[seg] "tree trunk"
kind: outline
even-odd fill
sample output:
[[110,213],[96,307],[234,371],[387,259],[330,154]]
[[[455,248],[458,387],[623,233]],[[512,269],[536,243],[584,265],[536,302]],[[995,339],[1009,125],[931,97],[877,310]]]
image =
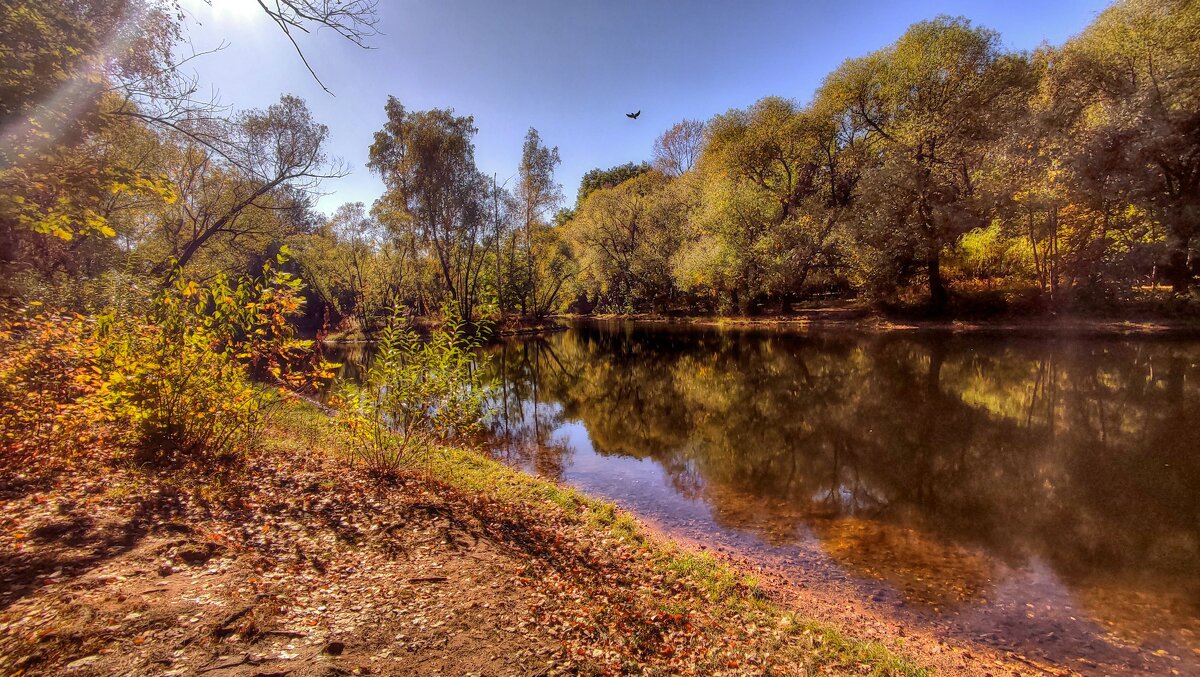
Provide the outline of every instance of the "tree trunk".
[[930,307],[936,312],[940,312],[945,309],[948,299],[947,291],[940,270],[940,252],[933,252],[927,260],[927,267]]
[[1171,253],[1166,269],[1166,274],[1175,292],[1179,294],[1186,294],[1192,285],[1193,277],[1189,261],[1190,239],[1180,239]]

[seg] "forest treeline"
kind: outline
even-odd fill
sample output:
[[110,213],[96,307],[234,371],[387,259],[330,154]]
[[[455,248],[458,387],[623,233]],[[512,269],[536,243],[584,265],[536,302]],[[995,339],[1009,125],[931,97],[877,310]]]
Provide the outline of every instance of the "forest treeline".
[[[386,102],[387,121],[370,146],[368,168],[384,179],[385,193],[371,205],[346,204],[327,217],[314,208],[321,184],[347,171],[325,152],[327,130],[295,96],[261,110],[227,111],[196,98],[198,86],[176,67],[182,35],[179,16],[149,0],[113,2],[16,0],[0,16],[0,127],[0,255],[6,295],[84,308],[131,281],[149,283],[177,265],[199,278],[255,270],[286,246],[295,256],[287,265],[306,282],[310,321],[332,330],[373,331],[400,305],[429,316],[450,305],[464,319],[535,320],[564,311],[755,314],[831,297],[937,311],[1002,310],[1026,312],[1133,307],[1144,300],[1191,308],[1200,262],[1200,3],[1188,0],[1121,0],[1065,44],[1021,53],[1004,48],[1000,35],[962,18],[940,17],[913,25],[890,46],[846,62],[826,77],[809,102],[774,96],[705,120],[684,120],[665,131],[654,144],[651,160],[587,173],[570,208],[555,175],[560,153],[533,128],[527,132],[519,167],[507,182],[481,172],[474,159],[474,120],[451,110],[412,111],[393,97]],[[369,33],[370,24],[331,16],[338,31],[356,42]]]
[[1059,48],[1043,47],[1030,53],[1006,51],[998,34],[962,19],[942,17],[913,25],[896,42],[866,56],[848,60],[827,77],[808,104],[773,96],[706,121],[684,121],[667,130],[655,145],[653,166],[634,167],[637,177],[591,189],[587,179],[562,231],[579,264],[578,287],[592,306],[641,311],[676,309],[744,313],[779,307],[823,293],[858,294],[880,301],[916,301],[943,310],[954,295],[979,302],[1036,307],[1130,300],[1140,288],[1163,283],[1184,294],[1194,286],[1196,230],[1200,220],[1200,3],[1165,0],[1131,0],[1110,6],[1080,35]]

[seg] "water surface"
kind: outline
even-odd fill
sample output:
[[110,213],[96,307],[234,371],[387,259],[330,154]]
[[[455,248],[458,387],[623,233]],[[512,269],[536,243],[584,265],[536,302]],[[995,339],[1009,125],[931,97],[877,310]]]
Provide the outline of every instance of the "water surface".
[[1200,342],[1192,340],[1064,338],[898,333],[794,334],[595,322],[556,334],[510,340],[489,350],[495,381],[494,452],[509,464],[617,501],[667,531],[750,556],[810,587],[839,584],[910,621],[934,623],[942,632],[1088,672],[1095,665],[1200,673]]

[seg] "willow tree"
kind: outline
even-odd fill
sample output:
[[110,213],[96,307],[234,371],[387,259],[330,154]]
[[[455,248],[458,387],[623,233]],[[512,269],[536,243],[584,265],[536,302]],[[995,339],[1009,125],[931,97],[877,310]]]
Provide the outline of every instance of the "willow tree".
[[434,259],[446,291],[462,318],[472,322],[481,296],[481,277],[487,253],[484,238],[489,218],[487,195],[489,183],[476,168],[472,138],[477,131],[471,116],[455,116],[451,109],[409,112],[395,97],[389,97],[385,110],[388,118],[383,129],[376,132],[369,153],[368,166],[382,177],[387,191],[376,203],[375,212],[383,224],[397,234],[413,234],[425,254]]
[[677,278],[686,289],[701,283],[715,283],[739,312],[748,312],[767,294],[785,298],[801,292],[814,268],[830,264],[831,236],[852,196],[856,172],[849,152],[856,140],[826,106],[802,107],[787,98],[767,97],[748,109],[731,111],[713,119],[708,126],[707,141],[699,166],[703,179],[702,206],[691,225],[690,251],[677,262]]
[[[1170,234],[1171,246],[1166,275],[1177,291],[1183,292],[1193,284],[1198,270],[1195,247],[1200,227],[1200,3],[1188,0],[1122,0],[1103,12],[1080,36],[1065,45],[1052,73],[1060,112],[1066,116],[1064,128],[1076,142],[1075,165],[1084,171],[1106,173],[1110,185],[1125,193],[1133,205],[1160,220]],[[1109,185],[1098,188],[1112,193]]]
[[922,268],[926,277],[931,307],[943,308],[948,297],[941,269],[942,250],[964,233],[984,223],[985,211],[977,199],[976,177],[991,144],[997,140],[1013,116],[1022,93],[1030,86],[1028,65],[1024,57],[1003,52],[996,32],[973,26],[967,19],[942,17],[913,25],[895,44],[862,58],[849,60],[827,78],[818,96],[836,105],[866,131],[865,142],[874,147],[864,170],[856,210],[860,245],[874,253],[868,259],[876,280],[894,280]]
[[637,175],[614,186],[600,188],[589,193],[570,220],[564,224],[565,236],[580,267],[579,284],[599,305],[619,310],[632,310],[645,307],[662,308],[674,289],[670,273],[671,258],[678,245],[679,223],[673,218],[676,213],[669,198],[669,180],[659,172],[651,170]]

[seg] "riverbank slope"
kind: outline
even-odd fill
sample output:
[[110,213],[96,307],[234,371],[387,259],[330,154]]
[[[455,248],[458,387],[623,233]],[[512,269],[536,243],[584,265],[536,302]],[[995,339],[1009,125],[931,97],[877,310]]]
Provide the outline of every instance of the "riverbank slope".
[[[37,465],[6,477],[2,488],[0,544],[0,671],[9,674],[328,675],[335,674],[766,674],[837,673],[919,675],[927,671],[901,655],[905,642],[864,642],[823,624],[795,616],[769,598],[755,580],[710,557],[649,535],[636,521],[610,505],[505,468],[473,452],[450,448],[426,460],[401,482],[382,487],[338,456],[327,418],[307,405],[290,405],[274,422],[261,454],[217,472],[149,473],[110,458],[78,458],[66,463]],[[972,673],[966,662],[957,655],[950,664]]]

